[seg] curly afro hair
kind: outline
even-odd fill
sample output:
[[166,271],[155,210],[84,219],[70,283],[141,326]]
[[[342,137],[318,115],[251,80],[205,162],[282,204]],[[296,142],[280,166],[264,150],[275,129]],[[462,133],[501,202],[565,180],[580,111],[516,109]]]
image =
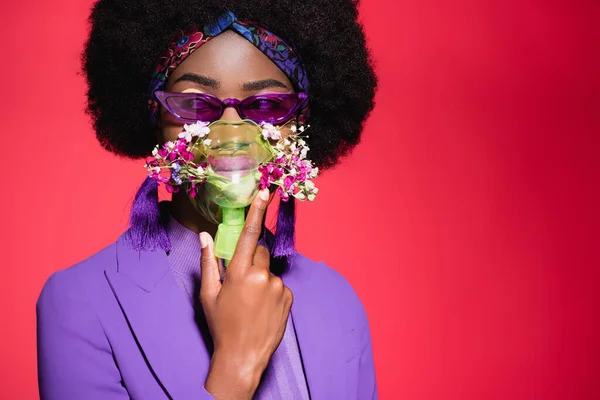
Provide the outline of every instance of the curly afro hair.
[[94,5],[89,19],[91,31],[82,56],[82,66],[88,85],[88,99],[87,112],[91,116],[97,137],[103,147],[121,156],[139,158],[148,156],[157,143],[155,128],[150,119],[147,107],[149,82],[158,60],[170,43],[174,32],[178,29],[186,30],[213,22],[227,10],[234,11],[240,19],[255,21],[264,25],[288,42],[293,43],[304,63],[311,86],[309,97],[311,113],[308,144],[311,148],[311,160],[320,168],[332,166],[358,143],[364,122],[374,105],[373,100],[377,84],[362,28],[357,19],[357,0],[202,0],[100,0]]

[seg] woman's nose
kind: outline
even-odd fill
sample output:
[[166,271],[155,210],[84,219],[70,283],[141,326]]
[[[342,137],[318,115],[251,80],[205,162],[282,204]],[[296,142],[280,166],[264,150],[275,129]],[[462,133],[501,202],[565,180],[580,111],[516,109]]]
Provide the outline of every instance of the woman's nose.
[[221,117],[222,120],[242,120],[241,116],[238,113],[234,106],[228,106],[224,111],[222,116]]

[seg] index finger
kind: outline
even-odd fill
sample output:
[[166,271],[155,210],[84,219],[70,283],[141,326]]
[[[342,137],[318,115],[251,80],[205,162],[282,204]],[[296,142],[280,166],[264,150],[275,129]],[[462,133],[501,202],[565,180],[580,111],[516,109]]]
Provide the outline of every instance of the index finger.
[[250,207],[244,226],[228,269],[245,269],[253,265],[253,260],[256,248],[262,232],[264,216],[269,203],[269,193],[268,189],[263,189],[258,193]]

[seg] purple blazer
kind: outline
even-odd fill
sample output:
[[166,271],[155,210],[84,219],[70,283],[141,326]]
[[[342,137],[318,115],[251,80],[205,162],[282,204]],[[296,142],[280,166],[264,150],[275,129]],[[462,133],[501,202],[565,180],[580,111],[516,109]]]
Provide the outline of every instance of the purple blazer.
[[[174,279],[165,252],[140,252],[129,249],[122,235],[116,242],[80,263],[51,275],[43,288],[37,303],[38,378],[41,400],[154,399],[214,399],[204,388],[210,361],[210,339],[206,340],[192,306]],[[297,335],[311,400],[350,400],[377,399],[377,392],[369,328],[364,308],[348,282],[338,273],[323,263],[316,263],[301,255],[296,255],[290,268],[281,277],[294,294],[291,316]]]

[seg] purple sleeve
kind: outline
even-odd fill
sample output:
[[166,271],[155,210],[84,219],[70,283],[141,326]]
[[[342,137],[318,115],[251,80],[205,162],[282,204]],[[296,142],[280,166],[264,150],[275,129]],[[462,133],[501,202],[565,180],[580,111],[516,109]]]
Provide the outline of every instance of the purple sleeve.
[[78,283],[76,277],[60,271],[53,274],[44,285],[36,306],[37,316],[37,346],[39,391],[41,400],[98,399],[116,400],[130,398],[125,388],[121,383],[121,375],[113,359],[112,351],[95,312]]
[[361,304],[361,318],[363,321],[360,342],[361,349],[359,377],[358,394],[357,398],[360,399],[378,400],[378,395],[376,381],[371,339],[369,326],[365,310]]

